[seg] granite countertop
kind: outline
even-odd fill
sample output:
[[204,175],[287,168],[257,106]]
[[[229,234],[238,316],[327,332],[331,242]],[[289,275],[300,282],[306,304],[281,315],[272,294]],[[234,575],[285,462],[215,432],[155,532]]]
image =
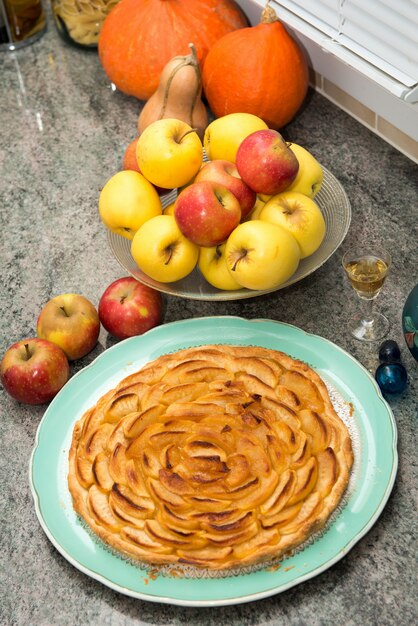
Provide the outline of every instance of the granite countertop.
[[[272,597],[234,606],[198,608],[148,602],[122,595],[77,570],[51,544],[38,522],[29,485],[28,467],[38,425],[46,408],[19,405],[1,390],[0,441],[1,580],[0,623],[8,626],[125,625],[286,625],[409,625],[417,622],[416,565],[416,451],[418,368],[402,338],[401,311],[408,294],[417,281],[417,230],[418,198],[416,165],[317,93],[309,93],[304,109],[282,134],[312,151],[343,185],[352,205],[352,222],[347,237],[332,257],[312,275],[288,288],[268,295],[233,302],[209,302],[167,297],[165,322],[212,315],[235,315],[251,319],[263,317],[286,322],[333,341],[371,371],[376,369],[378,345],[357,343],[346,330],[346,319],[358,304],[343,275],[340,256],[355,242],[383,242],[393,254],[393,266],[377,304],[391,320],[390,338],[398,340],[409,375],[409,388],[401,394],[388,397],[398,428],[399,469],[392,493],[375,526],[339,561],[319,575]],[[96,304],[107,285],[125,273],[111,254],[97,210],[99,188],[119,169],[126,145],[136,136],[136,123],[141,103],[112,90],[94,52],[73,48],[60,41],[52,25],[40,41],[17,52],[0,54],[0,174],[1,271],[0,294],[2,326],[0,353],[19,338],[34,336],[37,314],[52,296],[67,292],[79,292]],[[72,375],[87,365],[115,341],[102,329],[97,347],[91,354],[71,366]]]

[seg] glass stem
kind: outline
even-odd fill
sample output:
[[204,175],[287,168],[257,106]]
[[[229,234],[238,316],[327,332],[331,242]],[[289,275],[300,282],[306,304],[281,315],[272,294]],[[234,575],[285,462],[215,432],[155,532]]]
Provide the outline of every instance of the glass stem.
[[363,302],[363,318],[366,323],[371,324],[373,321],[373,319],[374,299],[364,299]]

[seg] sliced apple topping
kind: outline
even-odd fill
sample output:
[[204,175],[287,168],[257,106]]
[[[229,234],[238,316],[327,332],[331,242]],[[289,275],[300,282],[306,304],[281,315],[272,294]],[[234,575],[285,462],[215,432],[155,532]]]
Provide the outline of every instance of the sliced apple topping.
[[109,491],[112,487],[114,482],[110,474],[108,458],[108,454],[104,452],[100,452],[95,458],[92,467],[93,476],[95,481],[100,488],[104,490]]
[[87,505],[92,516],[98,524],[112,530],[119,530],[121,523],[113,514],[109,506],[107,494],[105,493],[95,485],[92,485],[89,490],[88,494]]
[[76,461],[75,467],[77,474],[77,478],[81,485],[85,488],[87,488],[94,483],[94,475],[92,465],[92,461],[84,456],[78,455]]
[[143,528],[133,528],[125,525],[121,532],[121,537],[128,542],[132,542],[143,549],[144,556],[150,552],[158,554],[170,554],[172,550],[171,546],[165,545],[151,536]]
[[319,494],[317,492],[310,494],[302,504],[298,513],[292,520],[278,525],[279,531],[283,535],[296,533],[301,524],[303,525],[313,521],[316,510],[322,506],[322,502]]
[[140,408],[144,411],[159,404],[162,394],[171,387],[167,383],[158,381],[154,384],[151,384],[144,392],[141,396],[141,404]]
[[165,504],[170,507],[179,507],[181,508],[186,506],[186,502],[184,498],[163,485],[159,480],[151,479],[150,482],[150,487],[154,495],[161,503]]
[[210,346],[193,348],[163,356],[126,379],[112,392],[108,392],[75,426],[70,455],[69,484],[76,510],[109,544],[130,556],[154,565],[183,563],[210,569],[224,569],[279,558],[304,541],[310,534],[323,525],[337,505],[348,482],[352,459],[351,442],[346,428],[333,409],[324,384],[313,370],[283,353],[258,347]]
[[325,449],[329,445],[330,439],[330,434],[327,425],[320,415],[315,411],[304,409],[299,412],[299,417],[304,431],[310,435],[312,452],[313,454],[317,454]]
[[296,476],[296,485],[292,495],[289,501],[290,506],[291,505],[306,499],[308,495],[313,489],[316,483],[318,472],[318,464],[315,457],[310,457],[309,461],[304,465],[295,470]]
[[126,447],[118,443],[114,448],[109,457],[109,472],[114,482],[119,483],[124,481],[126,473],[126,465],[127,461],[126,456]]
[[286,505],[294,490],[296,482],[295,472],[291,470],[288,470],[282,474],[276,487],[272,494],[261,503],[260,508],[261,513],[264,514],[273,515],[277,513]]
[[299,400],[301,408],[306,408],[315,411],[323,411],[324,407],[324,402],[318,390],[318,387],[309,379],[298,371],[285,371],[279,379],[281,385],[284,385],[286,388],[295,393]]
[[244,559],[252,554],[256,550],[260,553],[260,548],[276,544],[280,536],[276,529],[268,529],[266,530],[262,529],[251,540],[241,543],[234,547],[234,554],[239,560]]
[[256,394],[262,397],[270,397],[275,398],[275,393],[274,388],[264,382],[256,376],[248,373],[239,372],[236,376],[236,379],[244,384],[247,390],[251,394]]
[[322,452],[317,455],[318,469],[318,475],[316,489],[324,499],[329,494],[337,480],[338,474],[338,463],[334,452],[332,448],[328,447]]
[[217,546],[215,551],[212,547],[195,550],[187,550],[181,549],[177,551],[180,557],[180,562],[195,564],[202,564],[204,565],[208,563],[221,562],[227,558],[232,552],[232,547],[224,547],[224,548]]
[[111,401],[105,412],[106,421],[113,423],[119,421],[120,418],[128,414],[139,410],[139,400],[136,394],[130,393],[132,394],[123,394],[119,396],[115,399]]
[[237,373],[241,372],[253,376],[269,387],[274,387],[278,376],[283,372],[279,366],[274,367],[273,362],[261,359],[255,359],[249,356],[245,356],[234,360],[234,372]]
[[136,438],[149,426],[156,422],[160,416],[164,414],[165,409],[163,405],[157,404],[158,405],[151,406],[144,410],[132,414],[129,420],[124,421],[124,434],[129,440]]
[[188,382],[186,383],[182,383],[167,389],[161,394],[160,400],[163,404],[170,405],[176,402],[190,402],[203,396],[208,389],[207,383],[203,382]]

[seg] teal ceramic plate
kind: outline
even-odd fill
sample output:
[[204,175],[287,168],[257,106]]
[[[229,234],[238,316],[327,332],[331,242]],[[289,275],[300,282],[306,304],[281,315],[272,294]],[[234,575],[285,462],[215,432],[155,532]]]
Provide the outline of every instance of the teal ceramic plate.
[[[144,600],[190,606],[211,606],[243,603],[276,594],[319,574],[341,559],[374,524],[386,503],[394,483],[397,468],[396,425],[390,408],[383,398],[373,378],[355,359],[331,342],[315,335],[308,334],[294,326],[267,320],[247,320],[235,317],[206,317],[165,324],[141,336],[128,339],[103,352],[96,360],[73,377],[50,404],[39,426],[30,466],[31,487],[40,524],[55,547],[70,563],[86,574],[121,593]],[[175,577],[162,574],[150,575],[150,571],[114,554],[88,532],[73,511],[67,484],[67,460],[74,422],[106,391],[147,362],[165,353],[196,345],[221,342],[239,345],[257,345],[281,350],[310,364],[324,379],[329,387],[334,404],[349,428],[354,445],[355,461],[346,496],[324,530],[276,567],[221,577]]]

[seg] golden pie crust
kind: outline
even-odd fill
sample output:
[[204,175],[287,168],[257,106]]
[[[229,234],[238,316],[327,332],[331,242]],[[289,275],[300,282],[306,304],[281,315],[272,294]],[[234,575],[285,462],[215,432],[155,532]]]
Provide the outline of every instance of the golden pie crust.
[[75,425],[69,457],[68,482],[75,510],[102,540],[125,555],[149,564],[186,564],[216,570],[270,561],[286,554],[323,526],[340,501],[348,482],[353,459],[351,440],[346,427],[333,408],[325,383],[308,365],[281,352],[260,347],[210,345],[185,349],[159,357],[123,380],[89,409]]

